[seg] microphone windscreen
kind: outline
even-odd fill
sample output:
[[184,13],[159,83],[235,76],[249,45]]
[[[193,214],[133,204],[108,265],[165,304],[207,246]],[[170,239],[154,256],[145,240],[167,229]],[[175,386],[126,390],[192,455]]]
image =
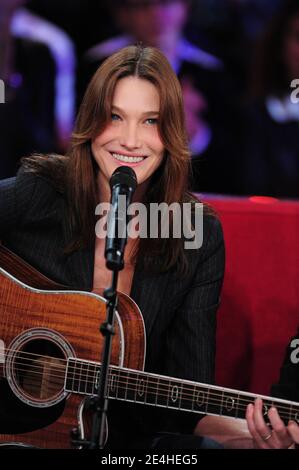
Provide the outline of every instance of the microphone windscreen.
[[131,168],[127,166],[119,166],[113,173],[110,179],[110,187],[111,189],[116,185],[120,184],[129,186],[134,191],[135,191],[137,184],[137,179],[135,171]]

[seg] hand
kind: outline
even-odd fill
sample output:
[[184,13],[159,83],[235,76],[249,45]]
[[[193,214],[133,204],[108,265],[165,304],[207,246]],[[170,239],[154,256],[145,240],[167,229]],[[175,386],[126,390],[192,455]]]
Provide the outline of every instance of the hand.
[[281,449],[294,448],[295,443],[299,444],[299,427],[297,423],[290,421],[287,426],[283,423],[275,407],[271,407],[268,413],[269,421],[270,419],[271,427],[267,425],[263,417],[263,403],[261,399],[257,398],[254,404],[250,404],[247,406],[246,417],[248,428],[253,438],[254,446],[261,449],[271,449],[269,448]]

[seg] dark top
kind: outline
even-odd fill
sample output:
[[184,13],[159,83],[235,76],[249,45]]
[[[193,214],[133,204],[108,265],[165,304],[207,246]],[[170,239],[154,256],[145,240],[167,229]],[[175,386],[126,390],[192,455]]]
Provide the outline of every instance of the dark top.
[[[147,336],[147,352],[145,369],[152,372],[209,383],[214,383],[216,311],[218,307],[224,271],[224,245],[221,225],[217,218],[206,214],[203,225],[203,244],[201,248],[187,252],[191,270],[186,278],[180,280],[171,272],[154,275],[147,274],[138,268],[138,260],[133,280],[131,296],[140,308],[144,318]],[[49,180],[21,171],[16,178],[0,181],[0,238],[5,245],[41,272],[50,278],[73,288],[92,289],[94,261],[94,248],[81,250],[67,256],[63,252],[70,236],[65,215],[66,203],[64,196],[56,190],[54,184]],[[109,425],[111,444],[117,447],[128,446],[133,442],[133,447],[145,445],[142,440],[158,431],[191,433],[201,415],[197,414],[178,412],[122,402],[109,403]]]
[[239,175],[238,181],[240,185],[238,189],[239,194],[260,195],[288,198],[299,198],[299,126],[298,121],[292,120],[285,122],[277,122],[269,115],[264,101],[256,101],[249,106],[244,112],[244,118],[242,134],[242,147],[239,160],[239,168],[236,170]]
[[277,397],[288,400],[293,401],[299,402],[299,328],[297,334],[293,339],[291,339],[289,344],[286,349],[285,354],[282,365],[280,371],[280,376],[278,382],[272,386],[271,391],[271,396]]

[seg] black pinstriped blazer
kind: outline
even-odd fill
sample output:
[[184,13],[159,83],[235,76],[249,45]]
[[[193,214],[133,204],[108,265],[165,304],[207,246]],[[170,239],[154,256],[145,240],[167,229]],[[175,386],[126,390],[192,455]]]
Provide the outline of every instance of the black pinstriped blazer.
[[[147,347],[146,370],[157,373],[194,380],[199,382],[214,383],[214,377],[216,312],[218,307],[224,271],[224,245],[221,225],[216,217],[209,215],[204,217],[203,236],[203,246],[197,250],[189,250],[190,274],[184,279],[178,279],[172,272],[156,275],[147,275],[136,267],[133,279],[131,295],[140,308],[144,318],[147,335]],[[66,257],[62,251],[70,239],[65,218],[65,200],[50,181],[20,170],[16,178],[0,181],[0,238],[5,245],[49,278],[74,288],[91,289],[93,280],[94,250],[80,250]],[[200,415],[157,409],[140,405],[135,405],[114,402],[109,405],[110,415],[110,429],[114,429],[119,443],[123,436],[122,429],[126,436],[148,434],[163,430],[191,433]],[[121,427],[113,426],[114,419],[121,423]],[[136,412],[136,406],[141,409]]]

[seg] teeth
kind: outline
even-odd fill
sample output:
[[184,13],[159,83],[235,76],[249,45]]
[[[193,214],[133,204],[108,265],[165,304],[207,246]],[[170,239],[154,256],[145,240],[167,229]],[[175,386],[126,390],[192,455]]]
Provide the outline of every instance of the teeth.
[[118,160],[123,162],[130,163],[137,163],[143,161],[145,157],[129,157],[124,155],[113,153],[112,152],[112,156]]

